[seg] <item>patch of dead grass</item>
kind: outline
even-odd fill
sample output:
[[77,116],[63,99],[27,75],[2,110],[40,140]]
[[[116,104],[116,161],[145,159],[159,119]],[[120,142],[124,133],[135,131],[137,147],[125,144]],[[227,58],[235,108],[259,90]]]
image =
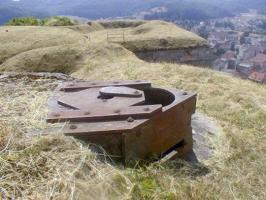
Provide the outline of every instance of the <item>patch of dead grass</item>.
[[[245,199],[264,199],[265,193],[265,149],[266,90],[265,86],[236,78],[210,70],[183,65],[165,64],[150,64],[142,62],[133,62],[128,63],[124,60],[114,64],[93,68],[89,71],[74,75],[91,80],[124,79],[147,79],[162,87],[174,87],[198,92],[198,110],[215,119],[223,128],[224,133],[213,141],[215,156],[209,160],[196,167],[178,160],[165,163],[156,163],[135,169],[125,169],[118,165],[112,165],[107,162],[102,162],[98,155],[92,152],[89,147],[85,146],[71,138],[65,138],[59,130],[47,136],[30,136],[27,131],[33,129],[41,130],[48,127],[44,120],[46,114],[45,103],[53,87],[58,82],[31,82],[27,80],[20,80],[15,86],[9,85],[1,86],[0,106],[4,108],[2,119],[12,127],[12,133],[20,133],[12,141],[8,149],[0,154],[1,163],[0,172],[2,177],[0,186],[9,196],[22,197],[26,199],[136,199]],[[12,135],[7,127],[6,135]],[[7,100],[12,98],[11,102],[6,104]]]

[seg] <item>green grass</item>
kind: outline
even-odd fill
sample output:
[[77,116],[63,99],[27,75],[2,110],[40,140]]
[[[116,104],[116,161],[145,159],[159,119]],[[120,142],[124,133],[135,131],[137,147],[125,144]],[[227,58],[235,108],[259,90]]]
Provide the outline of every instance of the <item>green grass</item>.
[[6,25],[9,26],[67,26],[76,25],[77,23],[77,22],[67,17],[63,17],[56,16],[52,17],[43,19],[39,19],[35,17],[30,17],[14,18],[7,22]]
[[7,22],[6,25],[11,26],[36,26],[40,24],[39,20],[37,18],[33,17],[25,17],[21,18],[14,18]]

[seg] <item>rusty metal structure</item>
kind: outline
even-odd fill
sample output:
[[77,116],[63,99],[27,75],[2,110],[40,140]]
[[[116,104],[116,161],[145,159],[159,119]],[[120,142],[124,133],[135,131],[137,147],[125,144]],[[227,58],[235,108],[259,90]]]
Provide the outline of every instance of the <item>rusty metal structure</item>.
[[87,82],[87,81],[67,83],[60,85],[56,90],[54,95],[49,101],[49,106],[51,111],[48,115],[47,122],[52,123],[67,122],[63,131],[65,135],[74,137],[84,141],[102,146],[106,150],[109,155],[126,163],[138,160],[147,159],[152,156],[163,157],[173,151],[177,152],[178,156],[182,157],[192,149],[193,142],[192,138],[191,117],[195,111],[196,105],[196,94],[175,89],[165,89],[152,87],[149,81],[140,81]]

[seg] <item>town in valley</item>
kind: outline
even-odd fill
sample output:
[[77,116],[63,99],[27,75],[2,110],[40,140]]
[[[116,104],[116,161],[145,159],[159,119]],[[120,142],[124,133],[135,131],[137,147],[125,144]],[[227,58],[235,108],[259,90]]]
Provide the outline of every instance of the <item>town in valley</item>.
[[198,34],[208,40],[216,59],[210,64],[213,69],[229,73],[247,79],[262,83],[266,82],[266,15],[259,15],[255,10],[251,10],[247,13],[243,13],[233,17],[227,17],[219,19],[214,19],[193,24],[189,21],[182,22],[176,21],[176,23]]

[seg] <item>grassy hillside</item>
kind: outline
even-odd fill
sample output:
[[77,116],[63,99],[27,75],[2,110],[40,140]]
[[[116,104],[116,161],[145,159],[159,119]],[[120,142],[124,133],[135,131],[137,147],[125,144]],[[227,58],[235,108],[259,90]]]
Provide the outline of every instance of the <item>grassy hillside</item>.
[[[61,27],[18,26],[4,26],[0,27],[0,71],[34,71],[61,72],[70,73],[77,70],[82,66],[97,66],[91,63],[98,63],[98,57],[94,54],[100,54],[105,58],[109,58],[108,54],[115,55],[113,54],[122,55],[126,54],[135,57],[130,51],[152,50],[159,49],[173,49],[186,48],[207,45],[206,41],[194,34],[177,27],[173,24],[159,21],[144,22],[126,22],[122,23],[114,22],[93,22],[89,25],[81,25]],[[107,40],[107,34],[117,37],[116,38]],[[122,32],[125,36],[125,40],[123,40]]]
[[[12,83],[0,83],[1,94],[0,99],[1,110],[0,129],[0,155],[1,161],[0,174],[1,178],[0,187],[5,189],[5,194],[26,199],[68,199],[70,195],[75,199],[166,199],[208,200],[219,199],[239,199],[243,200],[258,199],[264,199],[265,195],[264,190],[266,186],[265,156],[266,146],[265,130],[266,108],[266,85],[260,85],[228,76],[211,70],[197,68],[185,65],[137,63],[133,60],[115,61],[111,64],[93,68],[75,76],[92,80],[105,79],[147,79],[162,87],[175,87],[198,92],[198,112],[202,112],[215,119],[223,128],[223,135],[212,143],[216,151],[214,157],[196,167],[179,160],[171,161],[164,163],[156,163],[143,167],[134,169],[130,168],[126,169],[117,164],[112,165],[104,162],[94,153],[73,139],[62,136],[60,129],[51,130],[44,120],[47,112],[46,102],[58,80],[44,80],[32,81],[26,78],[20,79]],[[112,59],[117,60],[113,55]]]
[[33,17],[29,17],[13,18],[6,23],[5,25],[12,26],[70,26],[78,24],[78,22],[67,17],[63,17],[55,16],[48,18],[40,19]]
[[0,40],[1,44],[0,49],[0,63],[2,63],[8,59],[21,53],[32,50],[40,48],[50,47],[62,45],[77,44],[82,44],[86,42],[86,38],[81,34],[77,32],[65,28],[49,27],[38,27],[30,26],[26,27],[14,26],[11,27],[7,26],[2,26],[0,29]]
[[[42,79],[36,80],[25,77],[12,78],[5,81],[5,77],[0,79],[0,193],[10,198],[35,199],[103,199],[133,199],[137,200],[154,199],[172,200],[179,199],[191,200],[236,199],[246,200],[255,199],[261,200],[265,199],[266,177],[265,158],[266,148],[266,85],[262,85],[232,77],[216,71],[194,67],[187,65],[163,63],[147,63],[140,60],[119,41],[110,42],[106,41],[106,31],[124,31],[137,34],[139,30],[144,31],[138,36],[143,40],[161,36],[161,26],[165,27],[166,23],[152,22],[135,27],[116,29],[111,27],[107,30],[100,24],[81,28],[77,26],[69,28],[56,27],[0,27],[0,41],[6,47],[0,49],[0,55],[3,63],[0,67],[3,71],[56,71],[67,72],[73,76],[90,80],[129,79],[146,79],[161,87],[170,87],[193,91],[198,93],[197,111],[205,114],[217,121],[223,129],[220,137],[211,141],[215,154],[210,160],[204,161],[195,166],[180,160],[169,161],[165,163],[153,163],[145,166],[133,168],[125,168],[119,164],[110,163],[106,157],[97,154],[70,137],[63,136],[60,125],[49,125],[44,121],[48,111],[46,104],[54,89],[62,81],[53,79]],[[180,41],[184,39],[180,31]],[[171,38],[170,30],[167,36]],[[167,30],[174,28],[170,25]]]

